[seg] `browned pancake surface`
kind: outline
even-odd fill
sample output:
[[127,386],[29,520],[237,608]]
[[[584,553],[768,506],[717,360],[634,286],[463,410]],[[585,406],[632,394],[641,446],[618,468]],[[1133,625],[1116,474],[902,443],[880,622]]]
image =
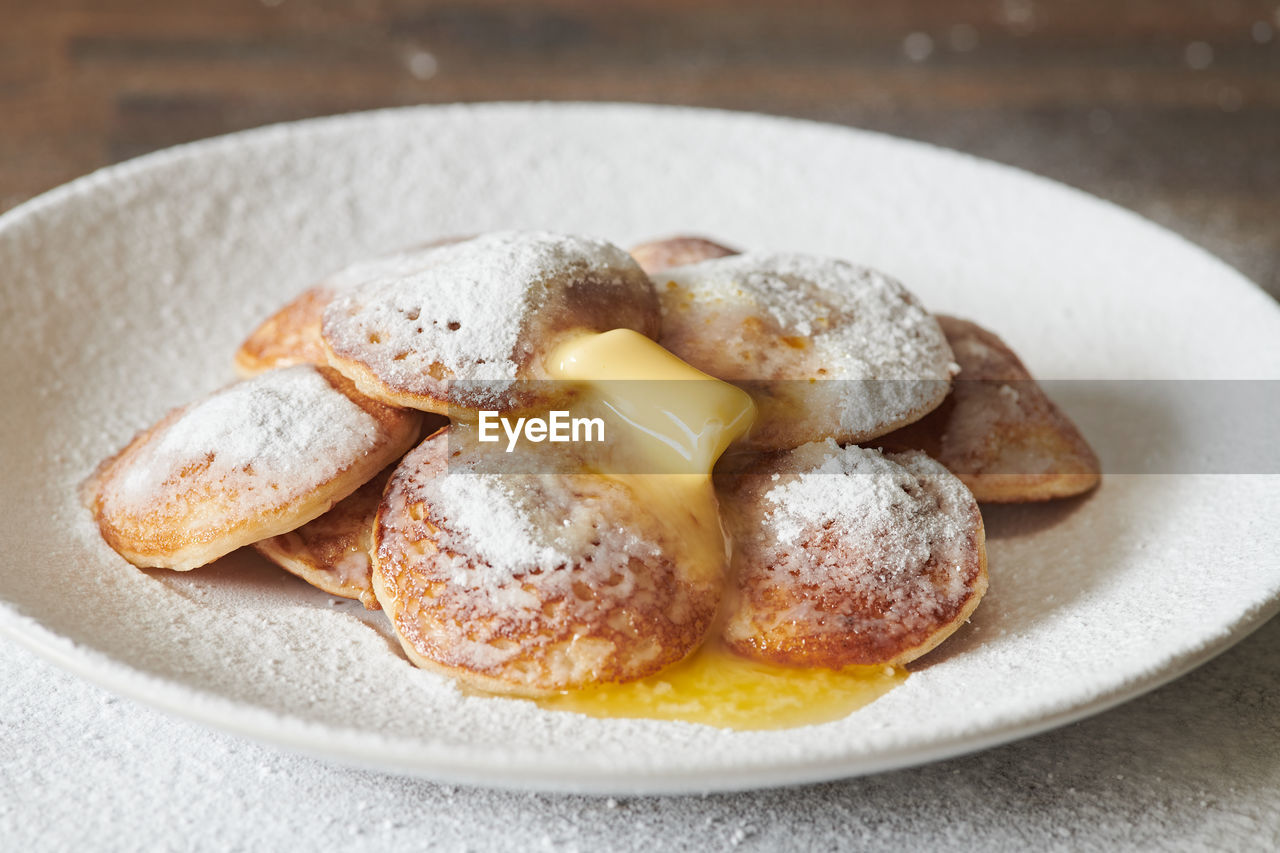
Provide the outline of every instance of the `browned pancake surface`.
[[628,251],[645,272],[651,275],[671,268],[684,266],[711,259],[738,254],[736,250],[701,237],[683,235],[642,243],[633,247]]
[[335,294],[332,288],[321,285],[308,289],[261,324],[244,342],[235,354],[234,363],[237,373],[246,378],[269,369],[303,363],[325,365],[326,357],[320,334],[320,325],[324,310]]
[[322,590],[336,596],[360,600],[368,609],[379,609],[371,582],[373,526],[384,488],[392,470],[390,466],[317,518],[292,531],[254,543],[254,548],[277,565]]

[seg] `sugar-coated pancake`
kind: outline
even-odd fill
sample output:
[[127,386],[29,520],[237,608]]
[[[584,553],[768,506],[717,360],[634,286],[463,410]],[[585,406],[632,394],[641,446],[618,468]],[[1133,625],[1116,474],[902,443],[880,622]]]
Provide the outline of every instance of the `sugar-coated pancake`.
[[329,594],[361,601],[369,609],[380,609],[371,586],[373,525],[384,488],[394,467],[390,466],[318,517],[294,530],[254,543],[253,547],[273,563]]
[[644,677],[684,658],[702,642],[714,619],[723,583],[723,563],[712,571],[683,565],[670,557],[680,549],[663,525],[621,480],[591,474],[479,474],[449,455],[448,431],[440,431],[405,457],[388,483],[375,528],[373,588],[409,658],[420,666],[450,674],[469,686],[493,692],[531,695]]
[[234,354],[234,365],[238,374],[246,378],[266,370],[301,363],[328,364],[321,336],[321,323],[324,311],[337,292],[376,278],[411,274],[429,262],[425,256],[432,248],[457,242],[464,238],[451,237],[438,239],[410,249],[351,264],[304,291],[257,327]]
[[963,483],[920,451],[889,455],[855,446],[842,448],[827,440],[762,457],[747,473],[718,477],[723,515],[732,542],[734,579],[727,597],[722,637],[736,653],[775,664],[836,669],[851,665],[901,664],[921,656],[954,632],[971,614],[987,588],[984,528],[977,504]]
[[738,254],[737,250],[722,245],[701,237],[681,235],[664,239],[641,243],[631,248],[629,252],[645,272],[651,275],[671,268],[689,265],[706,260]]
[[422,414],[386,406],[359,395],[348,380],[329,368],[300,365],[267,372],[221,389],[205,399],[169,413],[159,423],[137,435],[120,453],[103,463],[90,482],[90,504],[105,541],[126,559],[139,566],[186,570],[208,563],[239,547],[292,530],[323,513],[406,451],[417,437]]
[[377,278],[337,295],[324,312],[322,333],[329,363],[354,380],[362,392],[389,403],[449,414],[450,407],[507,409],[526,401],[511,399],[507,390],[518,380],[547,379],[542,359],[568,334],[626,328],[654,337],[659,329],[660,313],[651,281],[627,253],[605,241],[543,232],[498,232],[432,250],[429,264],[414,273]]
[[661,343],[678,357],[712,376],[742,385],[755,396],[760,416],[746,443],[757,449],[783,449],[830,437],[842,443],[871,439],[918,419],[942,402],[956,367],[942,331],[913,295],[895,280],[874,270],[835,259],[790,253],[747,253],[670,269],[654,277],[663,308]]
[[889,449],[922,449],[953,472],[967,485],[979,501],[996,503],[1040,501],[1077,495],[1093,489],[1100,480],[1100,461],[1078,429],[1044,392],[1012,350],[996,335],[971,322],[951,317],[938,317],[961,369],[949,396],[940,407],[919,421],[871,443]]

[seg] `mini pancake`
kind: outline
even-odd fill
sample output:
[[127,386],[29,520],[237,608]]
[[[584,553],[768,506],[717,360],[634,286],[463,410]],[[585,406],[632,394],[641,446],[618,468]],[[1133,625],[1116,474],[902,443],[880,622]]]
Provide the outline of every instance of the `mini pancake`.
[[134,565],[188,570],[212,561],[241,546],[291,530],[319,516],[406,451],[418,435],[421,413],[391,408],[363,397],[336,370],[301,365],[268,372],[228,386],[197,403],[172,411],[156,425],[136,436],[120,453],[103,463],[91,482],[91,507],[105,541]]
[[693,236],[676,236],[669,238],[643,243],[630,248],[629,253],[646,273],[652,275],[671,268],[685,266],[706,260],[738,254],[738,251],[706,239]]
[[941,315],[938,319],[962,369],[950,395],[938,409],[908,427],[880,438],[875,444],[890,449],[922,449],[958,476],[981,502],[998,503],[1040,501],[1077,495],[1093,489],[1100,481],[1100,461],[1077,428],[1049,398],[1009,347],[993,333],[971,322]]
[[633,680],[655,673],[685,657],[700,644],[714,620],[723,581],[723,564],[710,573],[677,564],[668,556],[679,549],[659,521],[620,479],[588,474],[495,475],[474,472],[460,459],[451,459],[447,431],[440,431],[409,454],[397,468],[385,492],[375,528],[373,587],[409,659],[419,666],[452,675],[465,684],[485,691],[533,696],[595,684]]
[[956,367],[941,329],[910,292],[896,281],[876,271],[840,260],[798,254],[748,253],[670,269],[655,278],[663,308],[662,345],[688,363],[712,376],[738,384],[753,394],[759,410],[758,422],[744,445],[756,449],[784,449],[829,436],[844,444],[876,437],[922,417],[944,399]]
[[950,635],[970,616],[987,588],[984,528],[978,506],[963,484],[936,462],[918,451],[886,456],[877,451],[825,441],[762,457],[747,474],[718,478],[725,521],[733,543],[735,579],[727,599],[722,637],[735,653],[774,664],[838,669],[851,665],[899,665],[921,656]]
[[529,402],[510,393],[516,381],[549,379],[541,359],[570,334],[626,328],[654,337],[660,325],[659,305],[650,280],[629,255],[605,241],[541,232],[500,232],[432,250],[430,264],[415,273],[378,278],[338,295],[323,313],[322,334],[329,363],[352,379],[363,393],[388,403],[448,414],[451,409],[508,409]]
[[245,340],[234,356],[234,366],[240,377],[247,378],[269,369],[303,363],[326,365],[327,359],[321,336],[321,324],[324,310],[338,292],[376,278],[409,274],[429,263],[426,254],[433,248],[454,243],[467,238],[443,238],[409,250],[351,264],[305,291],[266,320]]

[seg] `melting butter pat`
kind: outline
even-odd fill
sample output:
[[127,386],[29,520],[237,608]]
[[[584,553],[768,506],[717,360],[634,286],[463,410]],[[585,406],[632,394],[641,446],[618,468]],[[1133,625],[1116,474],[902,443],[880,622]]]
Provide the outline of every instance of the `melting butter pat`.
[[698,584],[721,583],[727,570],[727,549],[711,478],[712,469],[723,451],[750,428],[755,416],[755,404],[744,391],[695,369],[650,339],[629,329],[573,337],[555,349],[547,366],[553,378],[574,382],[585,392],[587,408],[605,410],[622,428],[609,435],[608,449],[601,457],[600,472],[627,485],[638,504],[657,517],[664,534],[664,543],[682,580]]
[[631,330],[623,329],[577,337],[559,346],[551,355],[549,369],[554,378],[582,383],[603,407],[632,429],[622,444],[631,457],[625,461],[632,472],[708,476],[717,459],[733,441],[745,433],[755,419],[755,406],[747,392],[693,368],[649,338]]

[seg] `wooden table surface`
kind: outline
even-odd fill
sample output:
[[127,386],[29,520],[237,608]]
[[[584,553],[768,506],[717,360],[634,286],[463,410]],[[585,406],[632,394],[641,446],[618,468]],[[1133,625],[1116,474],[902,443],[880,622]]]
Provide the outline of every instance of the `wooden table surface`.
[[412,3],[405,0],[0,0],[0,211],[97,167],[180,142],[284,120],[376,107],[458,101],[525,99],[624,100],[712,106],[815,118],[926,140],[1025,168],[1101,195],[1170,227],[1222,257],[1280,297],[1280,4],[1275,0],[1077,0],[923,0],[865,3],[654,0]]

